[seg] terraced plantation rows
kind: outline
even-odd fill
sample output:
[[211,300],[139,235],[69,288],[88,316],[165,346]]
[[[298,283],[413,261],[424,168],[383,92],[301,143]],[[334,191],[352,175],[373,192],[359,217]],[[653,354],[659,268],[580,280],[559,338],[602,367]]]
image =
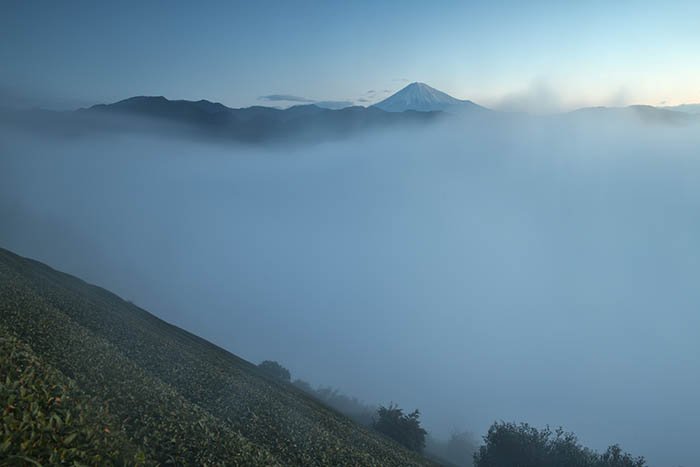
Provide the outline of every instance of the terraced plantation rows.
[[[66,454],[64,447],[80,441],[52,428],[46,433],[55,433],[31,444],[11,438],[12,454],[50,463],[50,456],[75,456],[83,463],[98,465],[111,459],[115,464],[278,465],[424,465],[427,461],[325,407],[292,386],[272,380],[259,373],[255,366],[204,340],[168,324],[111,293],[38,263],[0,249],[0,320],[3,324],[0,344],[3,376],[16,368],[43,368],[39,383],[24,390],[41,401],[45,397],[43,386],[64,388],[81,408],[83,424],[100,440],[90,449]],[[3,382],[1,403],[5,403],[17,382],[15,377]],[[36,364],[15,363],[20,354]],[[53,408],[41,406],[43,414],[51,419]]]
[[104,404],[87,396],[78,389],[75,383],[60,372],[47,365],[26,346],[10,335],[4,326],[0,325],[0,386],[0,401],[4,402],[2,417],[2,431],[0,435],[0,459],[21,464],[31,459],[41,459],[53,465],[61,463],[97,464],[109,462],[109,458],[122,463],[129,459],[138,460],[143,456],[121,431],[109,429],[118,425],[116,418],[106,410]]

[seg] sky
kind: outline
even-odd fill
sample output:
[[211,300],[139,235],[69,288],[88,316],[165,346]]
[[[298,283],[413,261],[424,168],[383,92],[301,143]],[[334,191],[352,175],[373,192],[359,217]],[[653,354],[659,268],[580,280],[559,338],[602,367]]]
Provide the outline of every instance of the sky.
[[180,2],[4,1],[0,6],[0,102],[9,106],[72,108],[139,95],[161,95],[177,99],[207,99],[235,107],[255,105],[282,105],[314,101],[339,101],[368,106],[413,81],[421,81],[457,97],[505,110],[554,111],[592,105],[621,105],[632,104],[671,105],[700,102],[700,62],[697,55],[700,44],[700,3],[691,1],[489,2],[438,2],[333,1]]

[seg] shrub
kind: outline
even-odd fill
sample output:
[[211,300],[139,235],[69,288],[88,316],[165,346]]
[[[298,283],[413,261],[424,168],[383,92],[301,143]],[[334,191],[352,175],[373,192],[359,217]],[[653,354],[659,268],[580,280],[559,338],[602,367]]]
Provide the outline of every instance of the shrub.
[[603,454],[599,454],[581,445],[575,435],[560,428],[553,431],[548,427],[540,430],[525,423],[517,425],[513,423],[497,422],[492,425],[484,439],[484,443],[474,455],[474,467],[558,467],[562,466],[573,467],[643,467],[647,465],[643,457],[636,458],[627,453],[623,453],[619,446],[612,446]]
[[288,369],[287,369],[275,361],[265,360],[258,365],[259,369],[269,376],[280,379],[287,382],[291,382],[291,375]]
[[373,423],[373,428],[396,441],[400,444],[413,451],[421,452],[425,446],[426,431],[420,425],[420,412],[416,410],[408,414],[404,414],[402,409],[392,403],[388,407],[380,406],[377,412],[378,418]]

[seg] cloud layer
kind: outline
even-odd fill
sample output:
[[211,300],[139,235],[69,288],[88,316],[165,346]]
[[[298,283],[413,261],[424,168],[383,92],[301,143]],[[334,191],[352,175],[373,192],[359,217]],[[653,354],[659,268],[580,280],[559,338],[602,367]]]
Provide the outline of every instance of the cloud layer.
[[326,101],[307,98],[293,95],[283,94],[270,94],[272,95],[260,96],[259,99],[274,102],[298,103],[313,104],[323,108],[334,109],[341,109],[347,107],[352,106],[354,102],[342,100],[334,101],[325,100]]
[[297,102],[306,103],[311,103],[315,102],[315,100],[293,95],[285,94],[270,94],[272,95],[260,96],[259,99],[263,100],[274,101],[272,102],[281,101]]
[[566,426],[594,449],[616,442],[660,467],[700,464],[695,444],[700,378],[697,308],[700,296],[695,278],[700,277],[700,223],[694,214],[700,201],[700,139],[695,128],[658,127],[547,119],[514,118],[490,121],[455,121],[431,130],[385,133],[337,143],[271,148],[186,144],[148,138],[117,138],[44,140],[36,135],[3,134],[0,164],[0,244],[109,288],[162,317],[254,361],[279,359],[296,375],[315,384],[329,384],[369,402],[397,402],[408,409],[419,408],[428,428],[445,437],[453,427],[481,433],[497,419]]

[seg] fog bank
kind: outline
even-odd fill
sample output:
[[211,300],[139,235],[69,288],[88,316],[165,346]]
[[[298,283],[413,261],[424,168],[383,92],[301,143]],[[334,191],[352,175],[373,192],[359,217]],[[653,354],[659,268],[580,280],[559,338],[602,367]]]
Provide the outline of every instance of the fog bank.
[[304,380],[331,386],[370,402],[396,402],[407,409],[420,408],[426,427],[440,436],[464,428],[480,434],[496,419],[565,426],[596,450],[616,442],[656,466],[700,465],[695,445],[700,389],[700,290],[696,284],[700,273],[700,136],[697,125],[678,127],[576,120],[515,118],[506,120],[452,122],[422,131],[394,131],[333,143],[270,148],[173,141],[126,134],[60,139],[0,130],[0,245],[112,290],[165,319],[214,342],[251,361],[278,360]]

